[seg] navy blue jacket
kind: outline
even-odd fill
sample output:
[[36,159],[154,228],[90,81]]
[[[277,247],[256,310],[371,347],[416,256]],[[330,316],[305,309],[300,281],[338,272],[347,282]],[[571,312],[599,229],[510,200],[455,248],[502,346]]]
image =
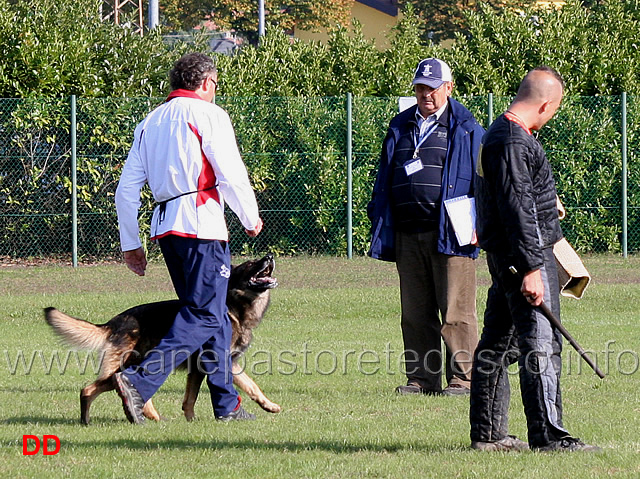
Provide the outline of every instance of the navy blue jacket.
[[[415,125],[414,119],[417,105],[397,114],[391,121],[382,148],[378,172],[371,199],[367,208],[367,214],[372,224],[371,231],[371,245],[368,253],[372,258],[395,262],[395,234],[391,202],[391,184],[393,167],[392,163],[396,143],[400,136]],[[443,172],[441,201],[465,195],[474,196],[474,180],[479,147],[485,131],[466,108],[454,99],[449,98],[449,129],[447,158]],[[446,213],[445,208],[441,206],[438,245],[438,251],[444,254],[477,258],[478,248],[472,245],[459,246],[455,234]]]

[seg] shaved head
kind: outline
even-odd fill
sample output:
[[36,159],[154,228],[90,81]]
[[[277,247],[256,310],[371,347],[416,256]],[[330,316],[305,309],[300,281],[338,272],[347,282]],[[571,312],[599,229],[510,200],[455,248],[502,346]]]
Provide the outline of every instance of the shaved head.
[[530,71],[522,81],[515,98],[508,109],[522,119],[529,129],[538,130],[544,126],[553,116],[560,105],[564,91],[564,81],[558,72],[548,66],[540,66]]
[[558,72],[551,68],[546,66],[540,66],[530,71],[523,80],[517,92],[516,101],[520,101],[530,103],[535,103],[544,102],[550,100],[557,100],[561,99],[564,89],[564,81]]

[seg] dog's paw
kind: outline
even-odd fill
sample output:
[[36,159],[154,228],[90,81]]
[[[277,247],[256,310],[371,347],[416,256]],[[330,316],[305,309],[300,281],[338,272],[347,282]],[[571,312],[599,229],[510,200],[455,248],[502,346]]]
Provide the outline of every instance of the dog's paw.
[[185,411],[185,413],[184,414],[187,421],[187,422],[191,422],[195,420],[195,414],[192,412],[189,413]]

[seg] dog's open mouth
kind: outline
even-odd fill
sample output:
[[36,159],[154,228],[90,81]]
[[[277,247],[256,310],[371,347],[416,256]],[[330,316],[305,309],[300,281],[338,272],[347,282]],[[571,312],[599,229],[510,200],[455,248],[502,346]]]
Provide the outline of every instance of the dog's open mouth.
[[262,270],[252,277],[250,281],[251,286],[259,287],[265,289],[270,289],[274,288],[278,286],[277,279],[271,276],[275,268],[275,261],[272,259],[270,259]]

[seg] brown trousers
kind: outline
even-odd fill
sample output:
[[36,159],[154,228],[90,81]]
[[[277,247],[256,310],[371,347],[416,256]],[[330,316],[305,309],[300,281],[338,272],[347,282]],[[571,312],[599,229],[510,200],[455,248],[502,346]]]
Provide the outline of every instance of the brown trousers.
[[447,384],[457,384],[469,387],[473,355],[478,341],[476,305],[476,273],[475,260],[467,257],[445,255],[437,251],[438,231],[424,233],[396,233],[396,264],[400,280],[402,318],[401,325],[403,335],[406,373],[409,383],[416,383],[430,391],[440,391],[443,367],[441,337],[444,341],[446,353],[445,372]]

